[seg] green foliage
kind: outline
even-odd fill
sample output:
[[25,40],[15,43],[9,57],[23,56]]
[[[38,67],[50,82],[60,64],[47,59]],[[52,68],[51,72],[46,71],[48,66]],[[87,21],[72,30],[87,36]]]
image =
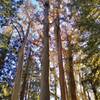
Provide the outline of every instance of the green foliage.
[[10,100],[11,94],[12,89],[10,88],[6,82],[2,82],[1,84],[0,82],[0,99],[1,99],[4,100],[2,99],[9,100]]
[[80,18],[77,20],[76,19],[77,25],[81,30],[82,28],[82,31],[87,30],[93,32],[99,32],[100,26],[100,21],[99,23],[100,19],[100,11],[99,7],[100,3],[99,0],[82,0],[84,1],[80,0],[77,0],[76,3],[75,7],[76,5],[77,9],[77,12],[78,10],[80,14],[76,17]]
[[12,10],[11,4],[11,0],[0,0],[0,5],[1,3],[0,7],[1,5],[2,9],[0,13],[0,16],[8,17],[11,16],[12,12],[11,8]]
[[16,17],[16,13],[19,7],[23,2],[23,0],[17,0],[19,1],[13,0],[0,0],[0,25],[1,27],[7,25],[7,23],[9,20],[10,19],[14,17]]
[[6,54],[8,50],[8,47],[9,43],[8,45],[9,41],[9,37],[5,35],[1,34],[0,35],[0,67],[1,69],[4,62],[4,60],[6,56]]
[[[76,13],[79,12],[79,14],[73,15],[77,18],[75,19],[76,21],[76,26],[80,31],[81,32],[80,36],[82,36],[82,40],[81,42],[86,45],[84,46],[85,45],[81,46],[81,47],[83,51],[84,55],[86,55],[86,56],[82,61],[83,65],[87,66],[84,69],[83,74],[84,72],[84,77],[82,81],[84,83],[84,87],[85,87],[87,91],[90,87],[92,90],[96,90],[94,92],[96,100],[99,100],[99,96],[100,97],[98,89],[100,88],[100,67],[99,69],[100,65],[100,7],[99,9],[100,5],[100,1],[98,0],[77,0],[75,4],[76,9]],[[88,85],[91,84],[91,86]],[[87,34],[88,31],[88,36]]]

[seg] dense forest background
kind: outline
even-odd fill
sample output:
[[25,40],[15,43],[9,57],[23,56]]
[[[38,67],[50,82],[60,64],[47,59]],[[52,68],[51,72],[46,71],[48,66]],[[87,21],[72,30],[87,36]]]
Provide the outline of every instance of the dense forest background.
[[100,0],[0,0],[0,100],[100,100]]

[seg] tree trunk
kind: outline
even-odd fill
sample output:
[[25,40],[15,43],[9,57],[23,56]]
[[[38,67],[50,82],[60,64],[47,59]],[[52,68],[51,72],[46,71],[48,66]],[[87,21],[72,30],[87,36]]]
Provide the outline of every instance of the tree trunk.
[[24,49],[27,41],[28,33],[29,35],[30,23],[32,22],[29,22],[29,23],[25,37],[21,48],[19,49],[18,62],[16,73],[15,83],[14,86],[12,95],[11,100],[19,100],[20,94],[20,88],[21,82],[22,70],[24,59]]
[[56,70],[54,69],[55,70],[54,75],[55,85],[54,83],[54,88],[55,94],[54,92],[55,96],[55,100],[57,100],[57,81]]
[[24,58],[24,47],[21,47],[19,51],[18,63],[17,68],[15,82],[13,92],[11,100],[19,100],[20,88],[21,77],[22,69]]
[[91,100],[91,98],[89,94],[89,90],[88,92],[87,90],[88,100]]
[[86,93],[85,87],[83,82],[82,81],[82,77],[80,73],[79,74],[80,85],[82,86],[83,98],[83,100],[88,100]]
[[94,94],[95,100],[98,100],[97,91],[93,83],[91,81],[91,84],[92,90]]
[[65,87],[66,95],[66,99],[69,100],[68,87],[67,89],[66,79],[65,81]]
[[48,17],[49,13],[49,1],[47,0],[43,1],[45,2],[44,5],[44,20],[43,35],[43,44],[42,59],[42,65],[41,80],[41,89],[40,96],[40,100],[50,100],[50,96],[49,85],[49,21]]
[[73,60],[72,53],[72,49],[70,37],[67,33],[67,35],[68,49],[68,75],[67,73],[68,77],[68,81],[69,85],[68,83],[69,87],[69,91],[71,100],[77,100],[76,92],[76,88],[74,75],[73,68]]
[[[23,83],[21,87],[21,92],[20,92],[20,100],[24,100],[24,96],[25,96],[26,85],[27,85],[28,70],[31,64],[31,58],[30,57],[31,56],[30,53],[32,52],[30,50],[28,51],[29,52],[29,55],[28,55],[27,65],[25,66],[25,72],[23,72],[23,75],[24,77],[23,77]],[[29,48],[30,49],[30,48]]]
[[58,56],[58,60],[59,72],[59,76],[60,86],[61,94],[61,98],[62,100],[66,100],[66,91],[65,82],[64,71],[63,66],[62,53],[62,47],[61,40],[60,31],[60,27],[59,23],[60,25],[59,16],[60,2],[59,0],[58,2],[57,13],[56,11],[57,15],[55,21],[54,34],[55,32],[56,42],[57,50]]

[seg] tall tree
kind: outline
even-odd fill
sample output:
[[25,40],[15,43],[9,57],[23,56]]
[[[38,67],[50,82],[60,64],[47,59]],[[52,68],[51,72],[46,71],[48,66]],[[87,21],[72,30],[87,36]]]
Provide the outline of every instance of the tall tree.
[[44,20],[43,25],[44,25],[43,28],[43,43],[42,58],[42,65],[41,80],[41,89],[40,96],[40,100],[50,100],[50,96],[49,85],[49,17],[48,19],[49,13],[49,0],[44,0],[44,18],[43,22]]
[[56,39],[56,44],[58,57],[58,61],[59,71],[59,76],[60,86],[61,94],[61,98],[62,100],[66,100],[66,88],[65,79],[63,66],[62,53],[62,45],[61,41],[60,28],[60,18],[59,13],[60,9],[59,11],[60,7],[60,2],[61,4],[60,0],[58,0],[57,3],[58,4],[56,10],[56,16],[57,14],[55,21],[54,32]]
[[31,66],[31,53],[30,46],[28,52],[27,62],[25,66],[25,69],[22,74],[23,81],[22,82],[20,96],[20,100],[24,100],[25,93],[27,82],[28,75],[29,71],[29,67]]
[[77,100],[76,92],[76,88],[74,75],[73,64],[73,57],[72,52],[73,48],[72,50],[71,37],[71,33],[70,35],[68,34],[67,35],[68,50],[68,79],[69,91],[71,100]]
[[28,25],[25,37],[24,36],[24,40],[20,49],[19,50],[18,58],[18,62],[16,74],[15,82],[12,95],[11,100],[18,100],[20,96],[19,94],[20,92],[21,81],[22,71],[24,59],[24,52],[25,46],[27,42],[27,39],[29,34],[30,28],[30,23],[32,22],[29,22]]

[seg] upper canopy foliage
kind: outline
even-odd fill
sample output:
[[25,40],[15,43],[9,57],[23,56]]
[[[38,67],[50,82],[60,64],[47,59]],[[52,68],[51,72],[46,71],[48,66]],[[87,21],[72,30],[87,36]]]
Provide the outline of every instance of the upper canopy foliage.
[[8,19],[13,17],[16,16],[16,13],[19,7],[23,2],[23,0],[0,0],[0,26],[2,26],[7,25]]

